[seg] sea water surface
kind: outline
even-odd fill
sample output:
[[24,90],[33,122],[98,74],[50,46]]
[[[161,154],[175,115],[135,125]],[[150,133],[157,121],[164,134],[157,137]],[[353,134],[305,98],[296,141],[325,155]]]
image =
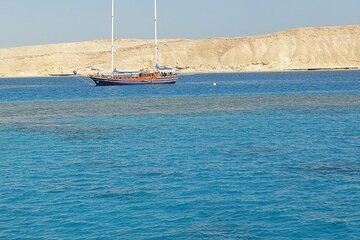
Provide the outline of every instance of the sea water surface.
[[333,72],[219,74],[181,76],[176,85],[95,87],[89,80],[78,78],[40,78],[0,79],[0,239],[279,239],[360,239],[360,71],[355,71]]

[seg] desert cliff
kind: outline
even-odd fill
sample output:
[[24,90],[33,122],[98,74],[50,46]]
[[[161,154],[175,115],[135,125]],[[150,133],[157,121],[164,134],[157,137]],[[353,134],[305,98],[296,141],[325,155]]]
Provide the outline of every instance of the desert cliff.
[[[161,65],[182,68],[184,73],[222,72],[263,71],[279,71],[319,69],[360,69],[360,25],[351,26],[294,29],[266,35],[236,38],[221,38],[200,40],[180,39],[169,39],[160,41],[160,54],[159,58]],[[110,69],[110,40],[98,40],[76,43],[58,44],[0,49],[0,77],[9,77],[44,76],[54,73],[70,73],[76,69],[81,74],[87,74],[93,72],[95,68]],[[117,39],[116,65],[118,69],[135,70],[153,67],[153,40],[127,39]]]

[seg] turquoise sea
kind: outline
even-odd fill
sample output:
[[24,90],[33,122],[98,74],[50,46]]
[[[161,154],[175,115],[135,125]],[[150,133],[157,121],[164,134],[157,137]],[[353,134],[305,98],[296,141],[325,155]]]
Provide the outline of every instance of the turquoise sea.
[[77,78],[40,78],[0,79],[0,239],[246,239],[250,240],[269,239],[360,239],[360,71],[327,72],[213,74],[181,76],[176,85],[95,87],[89,80]]

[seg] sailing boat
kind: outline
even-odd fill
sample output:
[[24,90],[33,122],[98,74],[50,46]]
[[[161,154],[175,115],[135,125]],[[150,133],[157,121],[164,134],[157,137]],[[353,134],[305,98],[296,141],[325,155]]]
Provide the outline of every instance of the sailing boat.
[[157,24],[157,0],[154,0],[154,26],[155,30],[154,53],[154,58],[155,64],[154,71],[148,71],[144,70],[136,71],[118,71],[114,66],[114,56],[115,52],[114,39],[114,0],[112,0],[112,39],[111,70],[111,74],[105,74],[99,73],[92,75],[87,76],[98,86],[121,85],[150,84],[172,84],[176,83],[178,75],[176,70],[171,68],[163,68],[159,67],[158,62],[158,47]]

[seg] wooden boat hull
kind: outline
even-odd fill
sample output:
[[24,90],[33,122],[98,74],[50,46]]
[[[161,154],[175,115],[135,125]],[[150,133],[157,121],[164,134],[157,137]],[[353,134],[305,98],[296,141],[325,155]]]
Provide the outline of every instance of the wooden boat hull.
[[156,76],[134,77],[107,77],[89,76],[89,77],[96,85],[97,86],[104,86],[125,85],[136,85],[157,84],[175,84],[177,80],[177,75],[171,75],[173,76],[162,77]]

